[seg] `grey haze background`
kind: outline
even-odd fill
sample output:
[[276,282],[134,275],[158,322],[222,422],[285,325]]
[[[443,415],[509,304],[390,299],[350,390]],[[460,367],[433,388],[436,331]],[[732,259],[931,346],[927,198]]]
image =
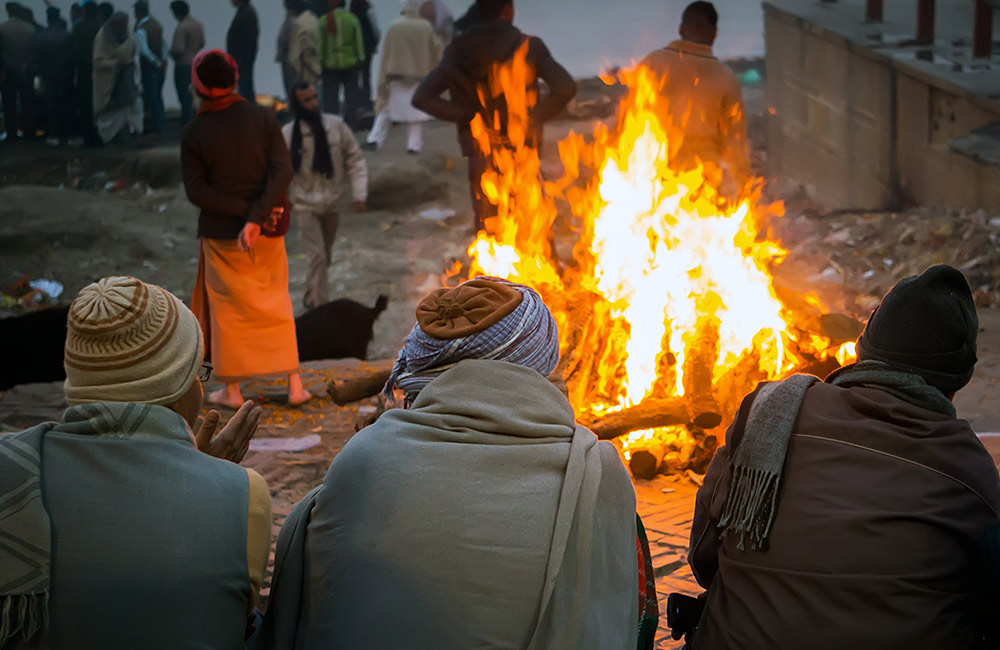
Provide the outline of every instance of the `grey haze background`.
[[[576,77],[594,76],[609,65],[627,64],[675,39],[681,13],[690,0],[516,0],[516,25],[526,32],[543,38],[556,58]],[[754,0],[713,0],[720,14],[720,34],[715,50],[723,58],[764,55],[763,21],[760,3]],[[260,51],[255,69],[257,92],[282,96],[280,73],[274,61],[277,33],[285,14],[282,0],[252,0],[260,16],[261,32]],[[234,10],[229,0],[188,0],[194,16],[205,24],[208,47],[224,49],[226,35]],[[372,0],[376,19],[383,33],[399,13],[400,0]],[[164,26],[169,39],[176,24],[169,10],[169,0],[150,0],[151,12]],[[172,66],[168,71],[164,92],[167,106],[176,106]],[[45,6],[43,0],[19,0],[32,8],[38,21],[44,22]],[[473,0],[444,0],[457,17],[464,12]],[[117,9],[132,12],[133,0],[113,0]],[[52,4],[61,8],[65,17],[72,0],[53,0]]]

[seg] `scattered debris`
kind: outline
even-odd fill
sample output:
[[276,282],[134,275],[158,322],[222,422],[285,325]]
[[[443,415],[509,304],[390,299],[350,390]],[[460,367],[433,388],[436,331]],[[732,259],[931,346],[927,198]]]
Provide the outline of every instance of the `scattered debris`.
[[1000,305],[1000,216],[991,215],[982,210],[962,211],[920,207],[901,212],[845,212],[822,214],[807,210],[799,214],[789,214],[771,222],[771,233],[789,252],[785,264],[791,267],[785,275],[800,274],[816,284],[824,298],[838,294],[843,303],[828,305],[831,309],[865,320],[887,290],[904,277],[915,275],[936,264],[951,264],[965,273],[980,307]]
[[417,213],[420,217],[434,221],[442,222],[457,216],[457,211],[453,209],[449,209],[434,207],[429,207]]
[[696,473],[692,470],[688,469],[685,474],[691,482],[700,487],[703,485],[704,479],[704,475]]
[[47,298],[54,301],[60,297],[64,291],[64,286],[60,283],[56,281],[45,279],[38,279],[29,282],[29,286],[33,289],[40,291]]

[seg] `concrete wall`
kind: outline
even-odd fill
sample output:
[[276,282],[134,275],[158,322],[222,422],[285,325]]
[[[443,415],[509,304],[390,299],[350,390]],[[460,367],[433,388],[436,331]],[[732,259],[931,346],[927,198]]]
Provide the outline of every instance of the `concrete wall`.
[[934,65],[907,61],[827,28],[821,19],[791,11],[787,0],[780,7],[765,3],[765,36],[767,47],[767,102],[771,112],[768,131],[768,173],[782,191],[802,187],[816,202],[828,209],[890,209],[903,204],[930,204],[958,207],[1000,209],[1000,166],[984,164],[953,150],[949,142],[982,125],[1000,120],[1000,103],[956,85],[949,78],[936,75]]

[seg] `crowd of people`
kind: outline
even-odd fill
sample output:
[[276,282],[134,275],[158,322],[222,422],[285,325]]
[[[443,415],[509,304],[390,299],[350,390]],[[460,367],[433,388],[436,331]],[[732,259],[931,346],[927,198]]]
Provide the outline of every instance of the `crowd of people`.
[[[3,98],[4,129],[0,139],[34,139],[42,132],[49,145],[99,146],[120,133],[162,133],[166,127],[163,89],[172,59],[182,126],[194,117],[191,72],[192,59],[207,46],[204,27],[192,14],[188,1],[174,0],[168,5],[178,25],[169,39],[163,24],[152,15],[149,0],[138,0],[133,3],[134,24],[110,2],[85,1],[71,6],[68,19],[53,5],[46,9],[47,26],[37,25],[33,10],[17,2],[6,3],[8,19],[0,25],[0,94]],[[372,88],[372,62],[382,40],[369,0],[310,0],[285,0],[287,16],[278,33],[277,54],[286,98],[291,99],[294,83],[304,81],[321,88],[323,109],[342,116],[353,129],[367,123],[361,115],[372,110],[376,92],[384,108],[388,81],[383,77],[379,88]],[[258,15],[250,0],[233,0],[236,11],[226,37],[225,50],[236,60],[240,75],[239,92],[248,101],[257,98],[254,71],[261,34]],[[435,45],[426,44],[422,67],[403,69],[409,83],[414,86],[440,58],[440,49],[449,43],[454,32],[453,16],[441,0],[414,0],[403,14],[421,17],[436,37]],[[390,31],[384,46],[395,53],[393,70],[406,60],[397,41],[408,38]],[[404,121],[418,122],[428,117],[422,114]],[[399,106],[393,103],[394,115],[399,116]]]
[[[148,0],[138,0],[131,6],[136,20],[131,28],[129,14],[117,10],[111,2],[86,1],[72,5],[68,22],[53,5],[46,10],[47,27],[36,25],[32,10],[14,1],[6,4],[8,20],[0,25],[0,50],[3,64],[0,73],[5,128],[0,140],[35,139],[42,131],[49,145],[100,146],[122,134],[161,133],[165,128],[163,88],[170,59],[174,60],[177,92],[185,122],[193,115],[190,87],[190,65],[195,54],[205,47],[204,27],[190,16],[190,6],[183,0],[172,1],[169,8],[179,23],[169,44],[162,24],[151,15]],[[36,79],[44,101],[44,113],[38,110]]]
[[[0,649],[61,648],[255,648],[651,650],[660,618],[652,558],[627,471],[615,447],[577,424],[558,368],[560,332],[548,307],[533,289],[497,278],[477,278],[424,297],[381,397],[387,408],[340,451],[325,476],[285,520],[278,536],[266,613],[255,609],[270,549],[270,493],[262,476],[241,466],[262,411],[239,392],[242,379],[264,375],[287,375],[290,405],[310,399],[299,375],[284,239],[293,213],[309,247],[308,306],[329,299],[326,275],[346,180],[356,210],[367,207],[367,166],[347,121],[320,108],[329,65],[366,52],[365,36],[333,1],[324,20],[289,0],[288,49],[281,54],[295,120],[282,128],[272,110],[247,100],[244,67],[257,51],[201,51],[184,60],[199,107],[183,134],[181,153],[185,190],[199,212],[200,261],[191,308],[162,288],[128,277],[107,277],[82,289],[68,311],[64,418],[0,438]],[[885,295],[857,342],[858,361],[823,379],[801,375],[759,385],[743,402],[696,495],[688,563],[705,594],[669,605],[670,624],[691,650],[991,648],[997,645],[995,610],[1000,598],[1000,478],[992,459],[952,403],[974,373],[979,325],[971,290],[960,270],[941,265],[899,283]],[[412,95],[412,105],[456,123],[464,143],[487,69],[525,43],[536,74],[549,88],[535,108],[536,130],[571,98],[576,85],[540,41],[513,28],[513,0],[476,0],[476,25],[455,38],[422,81],[417,78],[461,22],[427,13],[438,2],[406,2],[390,34],[421,49],[426,60],[392,64],[378,77],[390,123]],[[686,10],[679,40],[651,56],[649,64],[700,90],[666,92],[719,106],[701,118],[702,152],[739,175],[746,139],[723,140],[741,127],[739,97],[711,50],[718,16],[711,4],[699,0]],[[137,118],[111,78],[137,56],[169,52],[148,20],[143,39],[128,35],[126,18],[112,11],[95,31],[92,78],[97,131]],[[201,415],[206,400],[236,411],[224,427],[216,409]],[[257,33],[253,10],[244,13],[234,34]],[[147,57],[150,83],[162,83],[164,70]],[[201,384],[213,377],[225,386],[206,397]],[[198,40],[194,22],[173,43]],[[503,124],[490,136],[503,144]]]

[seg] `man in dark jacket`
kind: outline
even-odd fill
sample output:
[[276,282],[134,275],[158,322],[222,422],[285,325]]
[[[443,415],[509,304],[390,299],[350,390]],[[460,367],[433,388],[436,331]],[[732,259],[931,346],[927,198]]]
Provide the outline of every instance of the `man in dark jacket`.
[[977,315],[971,292],[962,274],[952,267],[939,266],[901,281],[884,298],[858,341],[858,362],[835,372],[824,382],[802,375],[761,385],[744,402],[697,495],[689,561],[699,584],[708,589],[703,615],[687,646],[693,650],[807,648],[811,650],[904,648],[914,650],[978,648],[983,621],[976,616],[984,597],[986,566],[978,547],[983,531],[1000,517],[1000,479],[993,461],[965,420],[957,419],[951,399],[971,379],[976,361]]
[[58,8],[50,7],[47,11],[48,28],[38,33],[35,39],[37,67],[44,86],[44,96],[46,112],[46,126],[47,142],[52,146],[57,146],[70,136],[73,117],[74,67],[73,63],[74,51],[73,40],[66,23],[60,16]]
[[[487,124],[492,124],[495,111],[505,116],[502,98],[487,108],[480,99],[479,89],[485,85],[491,66],[511,60],[519,48],[527,41],[528,45],[527,61],[538,76],[530,83],[537,89],[537,79],[545,80],[550,92],[539,99],[530,116],[533,128],[529,146],[540,147],[543,124],[560,112],[576,93],[576,85],[569,73],[555,61],[540,38],[526,35],[512,25],[514,14],[513,0],[477,0],[477,6],[485,22],[469,30],[453,40],[446,50],[441,64],[425,78],[415,91],[413,106],[439,119],[456,123],[463,154],[469,161],[469,177],[477,229],[482,229],[484,221],[495,211],[482,191],[481,177],[491,163],[478,149],[473,139],[470,124],[477,115],[481,115]],[[500,141],[507,137],[505,123],[501,123],[499,131],[494,134]],[[450,91],[450,100],[442,97],[444,91]]]
[[477,5],[474,1],[466,12],[460,17],[454,21],[455,36],[458,36],[472,28],[479,25],[483,22]]
[[258,15],[249,0],[231,0],[237,10],[227,35],[227,52],[236,60],[239,70],[239,94],[249,101],[254,102],[256,98],[253,70],[258,50],[258,44],[260,32]]
[[76,113],[80,134],[88,146],[101,146],[101,141],[96,130],[93,107],[93,55],[95,38],[103,25],[97,4],[93,1],[82,4],[83,18],[73,29],[72,34],[74,46],[76,69]]
[[36,113],[36,99],[33,80],[36,72],[34,40],[36,35],[36,30],[28,10],[17,2],[8,2],[5,7],[10,19],[0,24],[0,39],[3,43],[2,59],[0,63],[3,69],[0,86],[5,119],[6,139],[13,140],[18,137],[33,139],[35,135]]

